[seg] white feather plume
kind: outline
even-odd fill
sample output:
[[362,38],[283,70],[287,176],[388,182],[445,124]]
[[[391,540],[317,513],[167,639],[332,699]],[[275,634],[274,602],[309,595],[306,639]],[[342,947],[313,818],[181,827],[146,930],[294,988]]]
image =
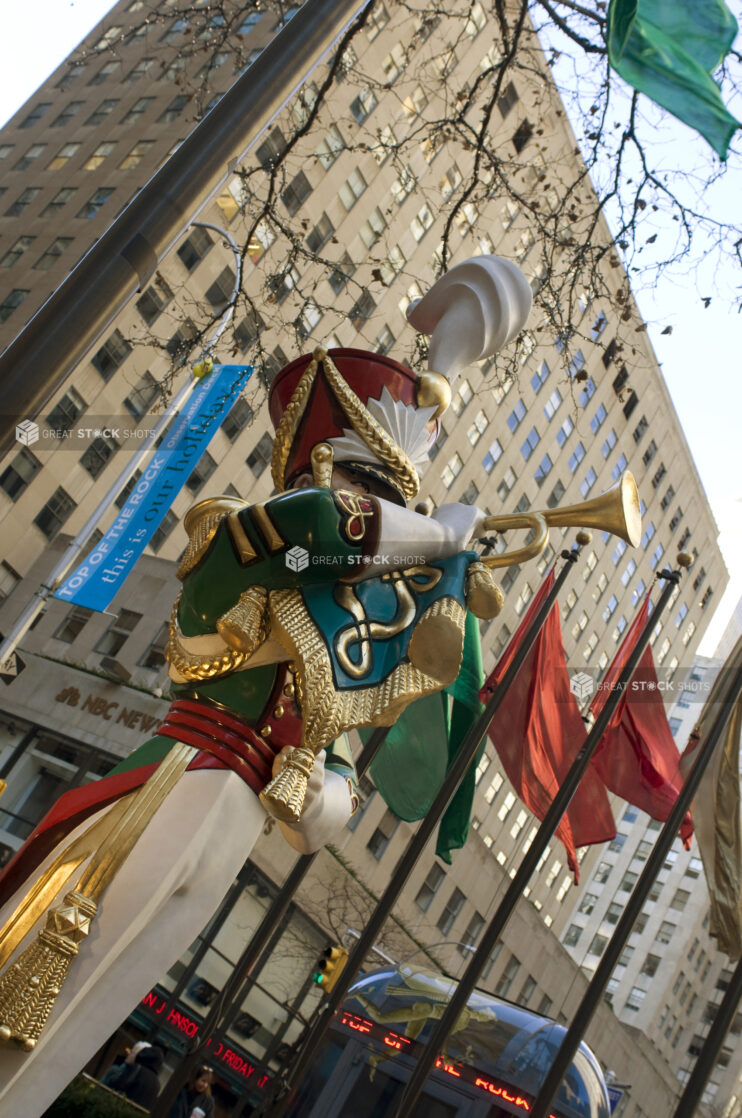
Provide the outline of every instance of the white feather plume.
[[[366,400],[366,408],[377,422],[406,454],[416,468],[421,471],[428,462],[428,451],[435,440],[435,430],[431,433],[427,426],[437,410],[435,406],[420,408],[395,400],[385,385],[380,398]],[[345,428],[342,436],[328,439],[333,448],[335,460],[339,462],[346,461],[365,462],[378,465],[379,460],[355,431]]]

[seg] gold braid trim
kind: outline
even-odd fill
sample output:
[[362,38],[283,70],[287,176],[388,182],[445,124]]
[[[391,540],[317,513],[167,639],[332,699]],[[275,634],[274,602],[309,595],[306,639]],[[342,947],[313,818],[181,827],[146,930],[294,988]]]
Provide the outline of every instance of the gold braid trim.
[[339,403],[343,409],[357,435],[362,439],[383,465],[390,469],[397,479],[407,499],[415,498],[420,489],[420,478],[418,472],[407,455],[373,417],[342,376],[329,355],[323,352],[321,359],[326,377]]
[[335,684],[330,657],[324,641],[309,613],[299,589],[273,590],[270,594],[271,632],[289,652],[294,663],[297,692],[301,697],[303,728],[303,744],[316,753],[327,747],[345,731],[362,726],[391,725],[412,701],[441,690],[456,678],[463,653],[465,612],[454,599],[449,610],[435,602],[423,615],[418,623],[425,621],[431,610],[437,615],[443,607],[458,628],[460,638],[455,665],[449,661],[445,678],[435,678],[406,661],[400,664],[383,680],[373,686],[338,691]]
[[178,612],[180,595],[174,605],[169,624],[169,638],[165,653],[165,658],[183,679],[193,682],[208,680],[222,676],[238,669],[247,661],[254,650],[247,651],[225,647],[225,652],[210,656],[187,651],[179,639]]
[[277,429],[274,441],[271,464],[272,479],[277,491],[282,492],[285,488],[285,469],[296,432],[305,409],[309,394],[317,374],[319,359],[325,355],[325,351],[318,347],[314,352],[312,360],[303,373],[285,410]]
[[384,466],[394,474],[405,498],[410,499],[416,496],[420,487],[420,476],[408,456],[374,418],[340,373],[326,350],[319,346],[314,350],[312,360],[302,375],[281,419],[275,435],[271,466],[273,482],[277,490],[283,491],[285,487],[285,469],[296,432],[305,410],[309,394],[321,364],[330,387],[354,430]]
[[182,581],[195,567],[207,552],[221,521],[230,514],[246,507],[246,503],[240,499],[227,496],[218,496],[200,501],[190,507],[184,518],[184,526],[188,534],[188,544],[176,575]]

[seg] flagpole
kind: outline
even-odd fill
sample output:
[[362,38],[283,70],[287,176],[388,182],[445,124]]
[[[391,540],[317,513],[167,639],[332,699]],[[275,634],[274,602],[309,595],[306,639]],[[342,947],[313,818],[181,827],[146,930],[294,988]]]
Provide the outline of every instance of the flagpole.
[[[680,577],[679,571],[660,572],[659,577],[666,581],[666,585],[650,618],[587,737],[564,779],[531,844],[483,936],[444,1012],[417,1061],[394,1118],[410,1118],[437,1059],[469,999],[492,951],[569,805],[572,798],[631,678],[648,643],[657,618],[664,610]],[[538,1118],[533,1112],[531,1118]]]
[[471,764],[493,718],[537,637],[583,545],[591,539],[590,533],[579,532],[575,549],[560,552],[564,562],[551,590],[530,625],[511,663],[482,713],[464,738],[461,746],[432,805],[398,861],[389,883],[367,923],[326,1003],[324,1012],[316,1021],[283,1085],[284,1093],[267,1112],[270,1118],[282,1118],[291,1102],[293,1089],[301,1080],[313,1061],[327,1029],[385,922],[442,815]]
[[742,958],[738,963],[720,1006],[674,1113],[672,1118],[690,1118],[694,1113],[699,1103],[706,1083],[713,1069],[724,1040],[733,1020],[742,995]]
[[[219,995],[199,1029],[197,1042],[191,1052],[186,1054],[161,1092],[151,1112],[152,1118],[166,1118],[181,1088],[189,1079],[199,1062],[208,1055],[208,1042],[219,1030],[224,1028],[232,1010],[242,1004],[252,983],[270,959],[273,950],[272,935],[285,915],[298,888],[321,851],[309,854],[301,855],[296,861],[283,885],[264,914],[257,928],[233,968]],[[356,767],[359,778],[365,774],[389,732],[390,727],[379,727],[373,731],[359,756]],[[160,1012],[166,1017],[176,998],[171,996]]]
[[[559,1049],[532,1109],[531,1118],[545,1118],[582,1038],[601,999],[609,978],[616,965],[635,922],[670,849],[731,714],[732,705],[742,689],[742,667],[730,680],[722,696],[718,713],[714,719],[705,740],[698,748],[696,761],[682,788],[634,889],[631,894],[613,935],[603,954]],[[689,1118],[693,1111],[679,1106],[674,1118]],[[710,1066],[706,1072],[706,1079],[710,1071]]]

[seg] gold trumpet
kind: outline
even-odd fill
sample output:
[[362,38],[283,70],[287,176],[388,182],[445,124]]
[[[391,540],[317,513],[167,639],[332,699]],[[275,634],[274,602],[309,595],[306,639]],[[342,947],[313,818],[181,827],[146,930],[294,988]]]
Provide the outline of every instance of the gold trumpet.
[[639,543],[642,535],[640,502],[635,479],[628,469],[611,489],[584,503],[551,510],[486,517],[482,531],[506,531],[512,528],[530,528],[536,533],[534,539],[524,547],[493,556],[482,555],[480,561],[492,569],[519,564],[537,556],[546,548],[550,527],[565,527],[594,528],[610,532],[636,547]]

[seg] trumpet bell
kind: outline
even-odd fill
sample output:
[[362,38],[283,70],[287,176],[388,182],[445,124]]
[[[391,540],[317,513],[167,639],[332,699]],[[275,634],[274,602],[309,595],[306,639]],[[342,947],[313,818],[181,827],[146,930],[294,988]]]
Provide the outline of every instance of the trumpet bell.
[[495,556],[482,556],[481,561],[488,567],[503,567],[521,563],[543,552],[548,541],[548,528],[556,527],[593,528],[613,534],[635,547],[640,543],[642,534],[640,501],[635,479],[628,469],[611,489],[582,504],[535,512],[487,517],[483,525],[485,531],[506,531],[512,528],[530,528],[535,537],[522,548]]
[[635,480],[631,472],[626,470],[615,486],[594,498],[581,504],[548,510],[541,514],[549,526],[591,528],[607,531],[635,547],[640,543],[642,535],[640,500]]

